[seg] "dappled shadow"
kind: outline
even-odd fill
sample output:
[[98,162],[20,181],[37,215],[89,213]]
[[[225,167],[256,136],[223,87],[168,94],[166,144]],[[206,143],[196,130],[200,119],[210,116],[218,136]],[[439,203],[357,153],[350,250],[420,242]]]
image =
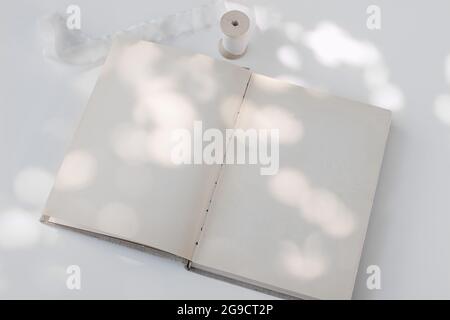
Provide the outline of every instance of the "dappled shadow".
[[275,198],[286,205],[298,208],[299,212],[304,220],[320,227],[324,233],[334,238],[340,238],[349,236],[354,230],[355,226],[354,215],[338,197],[333,193],[325,189],[315,189],[299,170],[288,168],[284,168],[269,181],[269,188]]
[[[434,111],[435,115],[441,122],[445,124],[450,125],[450,94],[440,94],[436,97],[434,105]],[[444,76],[449,87],[450,85],[450,53],[446,59],[444,65]]]
[[[237,128],[248,129],[255,127],[261,129],[276,128],[280,129],[280,171],[272,176],[262,176],[257,168],[247,165],[226,165],[217,187],[211,209],[211,213],[206,222],[203,241],[200,246],[196,258],[199,262],[239,276],[315,297],[337,297],[350,296],[364,238],[376,185],[390,119],[388,111],[333,96],[320,91],[301,88],[263,76],[253,74],[237,122]],[[225,261],[227,257],[236,257],[234,261]]]
[[[432,270],[437,275],[448,267],[442,257],[446,255],[441,245],[448,242],[441,229],[447,220],[448,198],[442,190],[448,190],[448,160],[445,143],[448,133],[447,98],[435,71],[442,68],[442,58],[450,52],[442,39],[440,26],[432,21],[445,21],[446,10],[440,10],[438,5],[418,4],[413,6],[383,3],[389,15],[380,33],[368,35],[364,23],[365,3],[348,6],[327,1],[314,6],[304,2],[298,3],[295,10],[283,8],[287,3],[280,3],[280,10],[285,12],[284,17],[268,3],[262,4],[257,8],[259,27],[251,41],[248,54],[236,63],[249,66],[256,71],[287,80],[301,85],[310,86],[365,102],[371,102],[399,112],[394,113],[394,123],[381,180],[381,187],[375,206],[373,226],[369,231],[367,262],[375,262],[385,258],[399,266],[387,271],[405,284],[410,274],[403,271],[415,264],[422,266],[414,269],[418,274]],[[53,176],[62,153],[62,142],[70,136],[75,120],[78,115],[75,105],[83,104],[92,87],[83,77],[73,84],[75,94],[68,98],[59,94],[67,87],[61,86],[61,73],[57,81],[50,82],[53,92],[46,95],[32,90],[38,78],[28,58],[30,50],[23,50],[19,70],[30,72],[30,85],[24,84],[26,89],[43,106],[60,100],[61,109],[51,111],[43,107],[28,120],[25,110],[14,123],[21,123],[16,132],[31,124],[36,128],[42,125],[42,129],[28,132],[46,142],[15,149],[27,161],[19,161],[19,155],[11,157],[11,170],[2,177],[9,182],[31,167],[47,173],[34,175],[32,180],[20,178],[19,181],[30,181],[29,190],[23,187],[27,183],[17,182],[16,190],[6,194],[2,212],[10,212],[6,204],[16,200],[26,208],[31,206],[38,211],[46,198],[41,190],[49,190],[48,182]],[[313,50],[302,42],[303,36],[324,30],[324,24],[352,43],[372,45],[382,54],[382,64],[373,63],[366,68],[359,58],[346,62],[342,55],[336,67],[330,67],[318,61]],[[139,171],[118,170],[114,183],[129,199],[146,193]],[[64,255],[67,249],[60,245],[57,252],[65,258],[57,259],[49,254],[45,257],[56,264],[72,260],[70,254]],[[28,100],[12,99],[7,95],[5,102],[29,107]],[[414,8],[428,18],[427,23],[417,23]],[[16,262],[2,251],[5,262],[11,269],[16,266]],[[415,259],[423,260],[422,252],[427,252],[431,268]],[[365,275],[363,271],[359,293],[366,294]],[[430,285],[440,286],[444,292],[445,281],[429,280]],[[17,141],[31,141],[31,134],[17,135]],[[129,141],[141,139],[142,131],[138,131]],[[411,224],[405,231],[405,211]],[[9,268],[0,269],[0,277],[8,273]],[[72,71],[59,68],[56,72],[72,73]],[[128,256],[133,256],[132,250],[122,252]],[[402,231],[400,242],[394,235]],[[392,6],[403,7],[402,14]],[[145,173],[145,179],[152,180],[153,176]],[[403,23],[399,24],[397,17],[391,15],[401,16]],[[86,255],[102,252],[95,249]],[[49,71],[46,64],[41,75]],[[29,248],[24,239],[22,248]],[[292,246],[287,252],[297,252]],[[53,230],[46,227],[45,235]],[[96,270],[102,274],[103,265]],[[433,206],[429,206],[429,199],[433,199]],[[48,114],[56,117],[47,120]],[[68,247],[75,248],[76,241]],[[10,281],[20,283],[18,278]],[[424,289],[422,295],[431,291]],[[23,86],[18,94],[23,95]],[[84,248],[89,249],[88,240]],[[24,286],[31,286],[25,280]],[[31,213],[34,220],[38,216]],[[57,271],[64,276],[64,271]],[[437,123],[443,126],[432,126]]]
[[[112,83],[98,83],[96,90],[104,94],[102,99],[99,95],[91,97],[91,103],[102,108],[88,109],[72,146],[74,152],[81,152],[85,155],[77,158],[81,164],[73,166],[76,170],[67,170],[75,175],[63,174],[60,182],[56,184],[55,191],[66,189],[67,194],[59,193],[58,198],[65,207],[72,202],[69,216],[76,217],[73,223],[81,225],[93,225],[102,232],[116,234],[128,239],[136,239],[146,243],[149,234],[156,239],[170,228],[174,234],[186,233],[190,228],[184,223],[180,223],[178,232],[171,226],[149,217],[136,221],[136,213],[148,209],[157,211],[163,216],[179,209],[176,202],[171,202],[167,193],[168,188],[186,212],[202,212],[203,203],[198,204],[212,184],[211,171],[205,173],[195,169],[195,174],[184,175],[183,181],[189,181],[189,193],[179,179],[182,168],[173,166],[169,159],[170,133],[174,128],[189,128],[193,121],[208,116],[213,118],[212,124],[225,126],[234,114],[211,109],[211,104],[223,94],[223,84],[213,77],[218,71],[216,66],[196,56],[174,62],[170,57],[141,52],[143,56],[128,55],[125,51],[114,68],[105,68],[101,80],[113,75]],[[306,200],[297,204],[303,213],[294,215],[297,226],[306,222],[317,226],[332,237],[347,237],[353,232],[354,222],[350,209],[319,180],[311,184],[305,183],[309,191],[314,194],[314,201]],[[251,120],[247,125],[256,128],[280,128],[280,142],[284,145],[294,145],[317,134],[308,130],[302,118],[294,119],[290,113],[277,107],[276,101],[251,101],[247,107]],[[274,262],[282,265],[293,274],[308,280],[324,276],[326,269],[321,257],[326,253],[315,256],[304,235],[300,241],[296,235],[291,239],[282,239],[275,243],[281,256]],[[331,26],[331,35],[358,49],[356,55],[346,60],[345,52],[337,55],[317,58],[327,67],[341,63],[362,67],[366,58],[372,64],[370,51],[349,39],[335,26]],[[137,178],[135,174],[131,180],[124,172],[112,185],[108,182],[123,165],[132,173],[139,175],[139,180],[149,181],[138,186],[149,190],[147,194],[122,194],[119,185],[127,185]],[[285,70],[301,70],[303,62],[292,46],[284,45],[277,50],[276,56]],[[312,51],[319,52],[331,25],[304,36],[304,46],[309,45]],[[50,215],[57,215],[65,209],[59,205],[53,206],[50,200]],[[65,172],[64,166],[70,167],[70,157],[64,161],[61,173]],[[150,71],[158,80],[147,80]],[[113,97],[108,98],[108,92],[122,93]],[[124,234],[118,229],[129,224]],[[191,65],[197,65],[196,73],[192,71]],[[110,116],[121,120],[109,122]],[[227,108],[219,103],[218,108],[222,110]],[[316,97],[327,97],[319,92]],[[329,215],[320,216],[318,211]],[[280,206],[280,212],[287,209]],[[327,247],[323,252],[332,251]],[[287,79],[287,74],[280,74]],[[201,179],[195,178],[200,173]],[[103,118],[109,121],[98,121]],[[186,241],[189,245],[194,241]]]
[[[173,130],[185,129],[192,133],[194,121],[202,120],[204,129],[217,128],[223,131],[238,111],[240,100],[229,100],[233,96],[242,96],[249,76],[248,71],[197,54],[183,54],[169,47],[160,47],[144,42],[133,42],[118,40],[107,60],[60,171],[53,191],[46,206],[46,214],[72,226],[84,227],[107,234],[118,235],[128,240],[159,248],[184,257],[190,257],[209,201],[209,194],[221,166],[177,165],[171,160],[171,152],[174,145]],[[222,109],[231,109],[231,113],[221,114]],[[121,226],[129,231],[120,231]],[[126,190],[128,185],[132,190]]]
[[[331,87],[325,87],[323,80],[341,76],[349,86],[342,91],[334,89],[332,93],[338,95],[349,96],[351,91],[345,92],[351,87],[361,88],[363,95],[357,94],[356,99],[394,111],[399,111],[405,106],[404,95],[398,85],[394,84],[390,78],[389,68],[385,62],[382,54],[374,44],[366,40],[359,40],[335,23],[327,20],[319,20],[312,29],[307,29],[297,21],[276,22],[274,27],[264,31],[260,30],[256,31],[258,39],[250,44],[249,51],[253,56],[258,55],[257,59],[245,61],[246,64],[265,74],[289,81],[302,86],[311,87],[330,92]],[[259,65],[258,61],[264,61],[271,60],[271,65]],[[271,49],[267,49],[267,43],[271,43]]]

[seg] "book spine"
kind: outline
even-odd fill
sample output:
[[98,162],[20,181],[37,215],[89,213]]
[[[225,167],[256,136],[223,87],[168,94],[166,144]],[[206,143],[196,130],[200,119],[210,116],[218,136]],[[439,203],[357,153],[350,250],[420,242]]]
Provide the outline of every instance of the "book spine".
[[[207,217],[210,211],[217,188],[218,184],[223,173],[223,167],[225,166],[226,152],[226,148],[225,150],[223,160],[217,175],[214,182],[208,202],[207,206],[204,212],[204,214],[198,235],[195,242],[194,247],[193,258],[195,255],[195,251],[199,244],[202,238],[202,235],[206,225]],[[234,117],[234,130],[236,127],[240,111],[242,107],[252,76],[251,72],[243,93],[241,101],[237,112]],[[229,146],[229,143],[232,138],[232,135],[225,144]],[[191,265],[191,261],[188,261],[187,268],[190,269]]]

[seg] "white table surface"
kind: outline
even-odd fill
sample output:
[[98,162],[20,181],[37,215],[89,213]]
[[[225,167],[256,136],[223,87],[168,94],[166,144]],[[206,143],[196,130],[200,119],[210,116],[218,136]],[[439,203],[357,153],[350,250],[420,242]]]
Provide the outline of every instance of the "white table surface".
[[[450,99],[445,95],[450,95],[450,3],[446,1],[367,0],[327,1],[253,1],[257,26],[246,57],[234,62],[264,74],[319,88],[344,97],[377,104],[393,109],[393,123],[354,293],[356,299],[393,298],[450,298]],[[0,298],[272,298],[261,293],[186,271],[180,263],[75,233],[39,224],[38,219],[69,140],[95,82],[99,69],[85,70],[52,62],[42,57],[36,20],[55,11],[63,12],[70,3],[80,5],[83,31],[98,35],[126,27],[134,23],[196,6],[209,0],[49,1],[16,0],[0,2]],[[220,32],[216,27],[171,41],[172,45],[220,58],[217,47]],[[82,290],[68,290],[66,268],[74,263],[82,269]],[[373,263],[381,267],[381,290],[368,290],[366,268]],[[371,3],[381,7],[381,30],[368,30],[366,9]]]

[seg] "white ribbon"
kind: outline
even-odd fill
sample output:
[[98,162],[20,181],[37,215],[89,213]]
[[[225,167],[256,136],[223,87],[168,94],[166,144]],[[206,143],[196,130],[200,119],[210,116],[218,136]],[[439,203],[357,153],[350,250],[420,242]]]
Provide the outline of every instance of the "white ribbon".
[[44,56],[67,64],[92,67],[102,64],[108,53],[112,40],[115,36],[119,36],[139,40],[147,40],[157,42],[210,27],[217,24],[221,16],[226,10],[223,0],[214,0],[209,4],[205,5],[160,18],[153,19],[133,25],[123,30],[111,34],[98,37],[91,36],[83,31],[75,29],[72,30],[66,27],[66,15],[55,13],[42,19],[41,24],[41,35],[44,40]]

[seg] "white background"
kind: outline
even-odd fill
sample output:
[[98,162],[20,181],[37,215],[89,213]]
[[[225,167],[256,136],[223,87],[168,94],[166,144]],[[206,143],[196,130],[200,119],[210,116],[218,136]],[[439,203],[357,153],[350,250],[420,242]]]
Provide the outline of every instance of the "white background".
[[[257,26],[245,58],[234,62],[257,72],[318,88],[349,98],[376,104],[393,110],[393,123],[354,293],[356,299],[393,298],[450,298],[450,40],[450,3],[446,1],[379,1],[354,0],[340,1],[254,1]],[[64,12],[69,3],[81,6],[83,30],[94,35],[108,33],[141,21],[197,6],[209,0],[48,1],[16,1],[0,2],[0,298],[271,298],[264,294],[185,271],[181,264],[124,247],[40,224],[38,219],[69,140],[95,82],[98,70],[67,66],[43,59],[37,25],[38,18],[55,11]],[[220,58],[217,48],[220,30],[216,27],[176,39],[170,44]],[[66,288],[66,268],[74,263],[82,269],[82,290],[73,292]],[[372,264],[380,265],[382,273],[382,290],[366,289],[366,267]],[[382,15],[381,30],[370,30],[366,27],[367,7],[371,4],[379,5]]]

